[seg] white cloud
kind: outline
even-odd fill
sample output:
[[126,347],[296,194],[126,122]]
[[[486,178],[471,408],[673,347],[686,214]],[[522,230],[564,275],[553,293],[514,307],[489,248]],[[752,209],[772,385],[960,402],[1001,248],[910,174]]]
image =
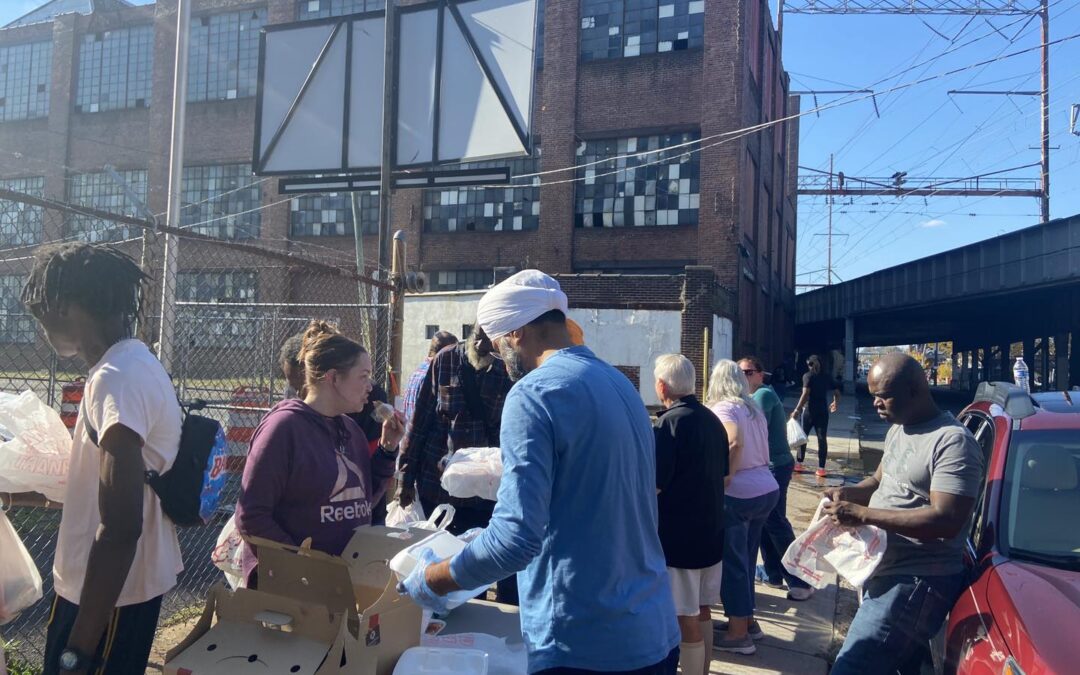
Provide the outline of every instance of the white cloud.
[[919,223],[919,227],[924,228],[934,228],[943,226],[947,224],[945,220],[939,219],[933,219]]

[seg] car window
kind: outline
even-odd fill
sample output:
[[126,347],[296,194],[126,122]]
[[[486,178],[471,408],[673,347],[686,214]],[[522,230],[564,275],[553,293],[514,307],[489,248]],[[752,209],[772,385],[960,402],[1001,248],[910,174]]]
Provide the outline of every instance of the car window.
[[986,484],[985,473],[989,467],[994,444],[994,427],[991,419],[980,415],[971,415],[965,424],[972,432],[982,451],[983,459],[984,474],[979,484],[979,492],[971,518],[970,529],[970,537],[976,551],[978,550],[981,542],[982,527],[985,517],[985,508],[984,499],[986,495],[985,488]]
[[1009,555],[1048,565],[1080,570],[1080,520],[1074,516],[1080,512],[1080,432],[1074,429],[1057,429],[1013,432],[1005,470],[1002,538]]

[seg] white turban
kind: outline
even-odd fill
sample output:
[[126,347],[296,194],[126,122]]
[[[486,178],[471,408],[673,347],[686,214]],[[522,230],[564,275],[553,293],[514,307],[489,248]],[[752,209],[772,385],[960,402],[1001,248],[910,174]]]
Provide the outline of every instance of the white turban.
[[478,307],[477,320],[486,335],[494,340],[522,327],[551,310],[560,310],[565,314],[568,310],[568,300],[557,281],[541,271],[532,269],[520,271],[491,288],[481,299]]

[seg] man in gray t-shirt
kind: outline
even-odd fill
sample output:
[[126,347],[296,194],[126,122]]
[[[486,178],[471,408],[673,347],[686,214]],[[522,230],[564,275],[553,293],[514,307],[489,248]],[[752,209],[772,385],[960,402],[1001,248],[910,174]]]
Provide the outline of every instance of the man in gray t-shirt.
[[[887,434],[878,487],[869,501],[870,509],[914,509],[932,507],[931,493],[936,492],[975,499],[978,495],[979,485],[983,478],[982,453],[973,436],[949,412],[943,412],[930,420],[916,424],[894,425]],[[957,573],[963,570],[962,554],[967,532],[962,528],[951,538],[917,539],[887,529],[888,539],[885,555],[874,575],[894,575],[937,576]]]
[[831,671],[832,675],[875,672],[916,672],[929,639],[937,632],[963,587],[966,578],[962,556],[965,533],[983,477],[983,457],[976,440],[950,414],[937,409],[920,365],[910,357],[896,352],[885,356],[874,365],[867,380],[878,416],[894,425],[887,434],[883,459],[875,475],[852,487],[835,488],[824,491],[830,501],[822,511],[838,524],[847,526],[874,525],[886,531],[888,540],[884,559],[863,588],[863,600]]

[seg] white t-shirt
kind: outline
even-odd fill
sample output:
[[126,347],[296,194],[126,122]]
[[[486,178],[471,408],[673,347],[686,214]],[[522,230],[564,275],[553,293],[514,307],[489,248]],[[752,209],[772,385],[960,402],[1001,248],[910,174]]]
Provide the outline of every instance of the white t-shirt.
[[[114,424],[122,424],[143,438],[143,459],[147,468],[164,473],[172,466],[178,450],[181,431],[181,413],[171,381],[160,363],[143,343],[137,340],[124,340],[112,346],[90,371],[86,383],[83,402],[74,432],[66,498],[63,510],[53,571],[56,593],[67,600],[78,605],[82,592],[89,553],[101,521],[98,501],[101,451],[90,439],[87,422],[96,430],[100,440]],[[160,596],[175,586],[177,576],[184,568],[174,525],[163,514],[159,499],[148,485],[144,485],[143,530],[131,568],[116,606],[139,604]]]

